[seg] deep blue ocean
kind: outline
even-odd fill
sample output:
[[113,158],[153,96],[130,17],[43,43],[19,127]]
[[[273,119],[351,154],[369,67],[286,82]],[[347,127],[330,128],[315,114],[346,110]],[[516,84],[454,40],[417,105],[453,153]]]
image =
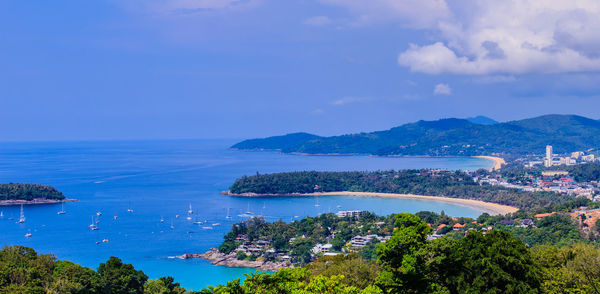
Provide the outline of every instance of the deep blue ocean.
[[[17,225],[20,207],[0,207],[4,217],[0,219],[0,245],[23,245],[32,247],[41,253],[52,253],[60,259],[66,259],[94,268],[112,256],[116,256],[142,270],[152,278],[171,275],[186,288],[198,290],[208,285],[215,285],[256,271],[252,269],[217,267],[201,259],[189,260],[167,259],[165,257],[189,253],[200,253],[218,245],[233,223],[245,218],[244,213],[249,210],[271,221],[282,219],[286,221],[339,210],[368,210],[383,215],[400,212],[437,211],[444,210],[448,215],[476,217],[480,214],[478,210],[454,204],[419,200],[332,196],[318,198],[320,206],[316,207],[314,197],[285,198],[232,198],[219,195],[238,177],[258,173],[310,170],[342,171],[349,170],[376,170],[418,168],[439,168],[467,170],[492,167],[492,161],[475,158],[434,158],[418,157],[394,158],[359,156],[310,156],[286,155],[275,152],[234,151],[226,148],[236,142],[227,140],[171,140],[167,141],[124,141],[0,143],[0,182],[23,182],[53,185],[67,196],[81,201],[63,204],[67,214],[57,215],[61,204],[24,206],[26,223]],[[88,229],[93,217],[100,229],[93,231]],[[191,220],[186,219],[190,203],[194,212]],[[207,221],[202,225],[193,224],[197,221]],[[226,219],[228,210],[233,219]],[[24,236],[29,232],[33,235],[29,239]]]

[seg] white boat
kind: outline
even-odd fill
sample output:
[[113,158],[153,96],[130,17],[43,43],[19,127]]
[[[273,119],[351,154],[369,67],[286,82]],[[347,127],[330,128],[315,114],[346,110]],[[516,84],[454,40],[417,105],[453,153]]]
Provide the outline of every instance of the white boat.
[[96,214],[97,216],[101,216],[103,214],[101,212],[97,212]]
[[0,211],[0,218],[3,218],[4,217],[3,212],[4,211]]
[[219,226],[222,224],[218,223],[213,223],[212,226]]
[[211,230],[214,228],[206,226],[201,228],[207,230]]
[[27,232],[29,233],[25,234],[25,237],[28,238],[32,236],[32,233],[31,232]]
[[193,214],[193,211],[191,203],[189,205],[188,214]]
[[61,206],[61,210],[56,213],[59,215],[66,214],[66,211],[64,209],[64,202]]
[[318,199],[318,195],[316,198],[316,202],[315,207],[319,207],[320,205]]
[[196,220],[193,224],[199,225],[204,224],[204,222]]
[[160,223],[164,223],[164,218],[162,217],[161,216]]
[[187,216],[186,219],[188,220],[192,220],[192,217],[191,216]]
[[24,215],[23,204],[21,204],[20,217],[18,223],[25,223],[26,219]]
[[230,215],[230,208],[227,208],[227,212],[226,219],[232,219],[232,217]]
[[248,208],[245,214],[251,215],[254,214],[254,213],[250,211],[250,204],[248,201]]
[[103,239],[102,241],[103,243],[107,243],[110,241],[107,239]]
[[134,210],[131,208],[131,202],[129,202],[129,206],[127,210],[127,212],[132,213],[133,213]]
[[94,216],[92,216],[92,221],[90,225],[89,226],[90,229],[93,230],[97,230],[99,229],[97,225],[95,224],[94,220]]
[[174,229],[173,221],[172,219],[170,229]]
[[113,216],[113,219],[116,220],[118,219],[118,216],[114,215],[116,216]]

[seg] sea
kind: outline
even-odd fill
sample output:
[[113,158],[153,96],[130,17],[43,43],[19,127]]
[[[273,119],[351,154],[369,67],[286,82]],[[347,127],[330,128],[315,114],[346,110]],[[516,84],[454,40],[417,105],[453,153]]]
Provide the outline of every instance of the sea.
[[[313,170],[324,171],[365,171],[418,168],[440,168],[452,170],[472,170],[491,167],[494,163],[486,159],[462,157],[383,157],[361,156],[312,156],[283,154],[276,152],[240,151],[228,149],[235,140],[159,140],[151,141],[20,142],[0,143],[0,183],[35,183],[52,185],[77,202],[64,203],[65,214],[57,214],[64,206],[60,204],[23,206],[26,223],[17,224],[20,213],[20,206],[0,206],[0,245],[21,245],[31,247],[40,253],[55,255],[59,259],[66,259],[94,269],[111,256],[115,256],[143,271],[152,279],[170,275],[185,288],[199,290],[209,285],[215,285],[256,272],[256,269],[215,266],[202,259],[181,260],[168,258],[186,253],[201,253],[219,245],[233,224],[253,216],[262,216],[269,221],[283,220],[288,222],[305,217],[341,210],[366,210],[382,215],[403,212],[433,211],[455,216],[476,217],[482,212],[476,209],[451,203],[419,200],[340,196],[275,198],[271,197],[241,198],[222,196],[220,192],[226,190],[240,176],[261,173]],[[90,224],[96,225],[99,230],[90,230]]]

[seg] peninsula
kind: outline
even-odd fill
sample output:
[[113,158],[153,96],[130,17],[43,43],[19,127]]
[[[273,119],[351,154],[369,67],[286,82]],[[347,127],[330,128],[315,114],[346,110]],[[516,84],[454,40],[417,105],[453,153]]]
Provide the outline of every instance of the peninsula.
[[483,207],[491,212],[503,214],[514,212],[518,209],[530,209],[563,203],[573,198],[566,195],[542,191],[531,192],[497,185],[492,185],[479,181],[487,171],[482,170],[470,173],[459,171],[433,170],[422,169],[418,170],[384,171],[366,172],[351,171],[347,172],[324,172],[310,171],[267,174],[260,174],[238,178],[224,195],[231,196],[286,196],[319,195],[352,195],[363,196],[417,198],[427,200],[450,201],[464,205]]

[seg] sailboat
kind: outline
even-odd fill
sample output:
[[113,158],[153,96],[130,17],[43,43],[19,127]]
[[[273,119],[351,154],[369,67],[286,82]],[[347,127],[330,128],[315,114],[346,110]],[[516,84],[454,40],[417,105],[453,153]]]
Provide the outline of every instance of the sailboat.
[[263,206],[262,209],[266,209],[266,202],[263,202]]
[[132,213],[133,213],[134,210],[131,208],[131,202],[129,202],[129,209],[128,207],[127,212]]
[[226,219],[232,219],[232,217],[230,215],[230,208],[227,208],[227,212]]
[[254,213],[250,211],[250,204],[248,201],[248,208],[246,212],[246,214],[252,214]]
[[66,211],[64,209],[64,202],[61,207],[61,210],[56,213],[59,215],[66,214]]
[[21,204],[20,217],[18,223],[25,223],[26,219],[24,215],[23,206],[23,204]]
[[316,202],[315,207],[319,207],[320,205],[318,201],[318,195],[316,198]]
[[95,224],[94,220],[94,216],[92,216],[92,221],[90,225],[89,226],[90,229],[93,230],[97,230],[99,229],[97,225]]
[[0,211],[0,218],[3,218],[4,217],[3,212],[4,211]]
[[164,218],[161,216],[160,222],[163,223],[164,223]]
[[193,214],[192,206],[190,202],[189,207],[188,214]]
[[171,220],[171,224],[170,229],[174,229],[173,220]]
[[32,233],[29,231],[26,235],[25,233],[25,237],[28,238],[32,236]]

